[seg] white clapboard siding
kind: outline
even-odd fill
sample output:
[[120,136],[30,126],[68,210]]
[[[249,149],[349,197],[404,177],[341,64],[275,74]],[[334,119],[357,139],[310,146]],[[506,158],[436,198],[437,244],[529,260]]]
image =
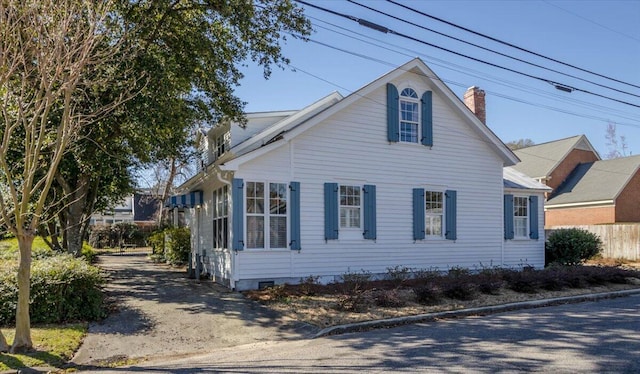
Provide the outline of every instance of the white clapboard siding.
[[[337,275],[362,269],[376,273],[384,273],[388,267],[399,265],[420,268],[436,267],[443,270],[453,266],[502,265],[503,251],[502,207],[503,201],[502,160],[450,105],[435,94],[433,98],[434,147],[430,148],[418,144],[388,143],[386,124],[386,89],[382,87],[291,140],[288,144],[240,166],[235,176],[246,180],[297,181],[301,183],[301,251],[280,250],[276,251],[246,250],[238,253],[234,280],[298,277],[313,275]],[[340,239],[324,242],[324,203],[323,186],[325,182],[372,184],[377,186],[377,241],[364,240],[359,232],[351,237],[340,231]],[[457,190],[457,240],[433,240],[413,241],[412,216],[412,188],[430,186],[443,190],[448,189]],[[429,88],[426,83],[415,75],[407,74],[394,83],[400,88],[406,79],[412,79],[412,87],[419,93]]]
[[[509,267],[520,268],[524,266],[532,266],[538,268],[543,268],[545,264],[544,241],[545,243],[544,222],[544,195],[541,191],[538,195],[538,219],[539,225],[538,240],[524,239],[505,240],[504,259],[504,266]],[[528,192],[529,196],[534,193]]]
[[[211,173],[201,186],[203,193],[203,203],[199,209],[193,208],[189,210],[193,217],[189,225],[191,232],[192,242],[192,254],[198,253],[205,256],[203,263],[204,267],[203,271],[215,278],[227,280],[232,278],[233,258],[229,250],[216,249],[212,247],[213,239],[213,192],[225,185],[221,181],[217,180]],[[194,219],[197,215],[198,219]]]
[[231,124],[231,137],[230,146],[233,148],[238,144],[246,140],[270,126],[284,119],[295,112],[291,111],[286,112],[282,111],[283,112],[273,112],[253,113],[247,114],[247,123],[245,127],[241,127],[236,123]]

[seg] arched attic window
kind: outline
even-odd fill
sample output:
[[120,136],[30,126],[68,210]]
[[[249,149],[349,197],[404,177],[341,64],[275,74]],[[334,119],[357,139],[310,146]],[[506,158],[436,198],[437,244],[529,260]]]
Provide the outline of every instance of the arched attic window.
[[402,142],[418,143],[419,136],[420,120],[419,116],[420,110],[420,101],[416,92],[410,88],[406,88],[401,91],[400,98],[400,123],[399,140]]

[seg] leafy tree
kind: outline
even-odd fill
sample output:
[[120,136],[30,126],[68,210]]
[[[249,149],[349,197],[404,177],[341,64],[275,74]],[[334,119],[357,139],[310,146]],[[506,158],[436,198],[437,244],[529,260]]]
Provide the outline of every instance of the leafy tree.
[[[85,94],[98,87],[121,86],[130,88],[137,77],[107,73],[99,67],[126,63],[128,57],[122,43],[111,38],[110,30],[121,30],[110,17],[113,9],[109,1],[71,0],[7,0],[0,3],[0,94],[2,139],[0,145],[0,223],[16,236],[19,245],[18,292],[15,335],[11,352],[32,348],[29,311],[31,259],[32,245],[38,226],[51,213],[50,196],[56,173],[65,155],[76,141],[81,130],[107,116],[133,93],[125,88],[111,100],[92,106],[81,105]],[[2,337],[0,349],[7,350],[6,342]]]
[[[65,198],[59,218],[64,231],[63,246],[73,253],[78,254],[86,234],[91,214],[98,209],[103,209],[121,199],[134,189],[134,171],[148,164],[164,164],[169,166],[163,189],[159,196],[166,198],[180,165],[188,163],[193,152],[190,141],[196,127],[202,123],[219,121],[223,117],[243,123],[243,103],[235,96],[233,91],[243,76],[239,67],[249,59],[263,66],[265,79],[270,76],[272,66],[284,67],[289,61],[282,55],[279,43],[285,38],[282,33],[309,34],[310,27],[301,10],[289,0],[244,0],[225,2],[210,0],[150,0],[133,2],[122,0],[117,2],[117,19],[130,33],[124,43],[137,53],[130,65],[116,63],[102,68],[107,71],[130,69],[132,75],[142,78],[134,82],[137,94],[109,117],[101,119],[95,128],[85,130],[76,147],[65,159],[56,177],[56,187]],[[85,97],[84,105],[90,107],[118,95],[120,90],[130,90],[132,87],[99,87]]]
[[515,150],[528,147],[535,145],[535,144],[531,139],[527,138],[525,139],[521,139],[510,141],[506,143],[505,143],[511,150]]

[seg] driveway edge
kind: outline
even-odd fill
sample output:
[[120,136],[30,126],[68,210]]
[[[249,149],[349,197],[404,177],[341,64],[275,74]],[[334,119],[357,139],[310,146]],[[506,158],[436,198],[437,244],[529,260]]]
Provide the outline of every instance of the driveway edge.
[[629,296],[636,294],[640,294],[640,289],[635,289],[571,296],[512,303],[440,312],[368,321],[333,326],[323,329],[313,336],[314,339],[326,336],[379,328],[391,327],[408,324],[433,321],[439,319],[450,319],[475,315],[485,315],[516,310],[530,309],[565,304],[576,303]]

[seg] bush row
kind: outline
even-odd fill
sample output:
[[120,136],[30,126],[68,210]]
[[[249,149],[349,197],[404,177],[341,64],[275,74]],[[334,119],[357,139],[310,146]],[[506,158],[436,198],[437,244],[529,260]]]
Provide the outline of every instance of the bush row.
[[188,228],[169,228],[156,232],[149,237],[148,241],[152,248],[155,259],[161,260],[174,265],[183,265],[188,262],[189,254],[191,249],[190,232]]
[[371,304],[386,307],[401,307],[411,300],[424,305],[438,304],[445,298],[465,301],[475,299],[481,294],[497,295],[506,289],[521,293],[533,293],[541,291],[555,291],[570,288],[581,288],[612,283],[626,284],[632,278],[640,278],[640,272],[614,267],[584,266],[553,266],[542,270],[526,267],[520,270],[500,268],[485,268],[476,272],[463,268],[453,268],[446,274],[434,270],[418,271],[402,268],[389,268],[385,280],[372,280],[372,274],[365,271],[357,273],[348,273],[343,276],[343,282],[324,285],[319,284],[317,276],[301,279],[300,285],[284,285],[261,291],[252,292],[248,295],[263,300],[282,301],[292,296],[310,296],[316,294],[332,294],[337,295],[336,309],[358,312],[365,311]]
[[[83,259],[75,258],[67,254],[62,254],[34,260],[32,264],[31,277],[31,295],[30,304],[31,322],[36,323],[60,323],[72,321],[89,321],[103,318],[106,314],[103,304],[103,296],[101,288],[103,280],[98,268],[90,265]],[[17,277],[17,265],[13,262],[5,261],[0,268],[0,325],[14,324],[18,294]]]

